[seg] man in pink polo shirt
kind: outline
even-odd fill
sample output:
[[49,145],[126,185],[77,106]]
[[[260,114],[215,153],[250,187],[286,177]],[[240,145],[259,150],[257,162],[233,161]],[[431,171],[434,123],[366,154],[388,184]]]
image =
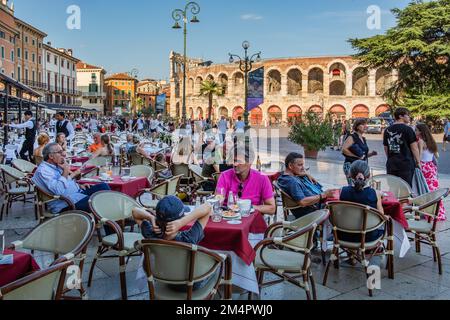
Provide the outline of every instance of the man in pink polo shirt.
[[219,195],[221,194],[226,195],[225,205],[230,191],[240,199],[251,200],[254,209],[262,214],[273,215],[276,213],[276,204],[273,191],[273,188],[268,177],[255,170],[251,169],[251,165],[255,158],[253,150],[242,148],[235,146],[233,152],[232,159],[233,166],[234,168],[224,172],[220,176],[215,193]]

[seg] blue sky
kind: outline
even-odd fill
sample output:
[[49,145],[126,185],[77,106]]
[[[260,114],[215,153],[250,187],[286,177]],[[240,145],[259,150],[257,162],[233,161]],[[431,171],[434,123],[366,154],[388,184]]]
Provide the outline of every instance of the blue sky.
[[[352,54],[352,50],[346,39],[353,37],[366,37],[381,33],[395,24],[395,20],[389,10],[395,7],[404,8],[410,0],[227,0],[198,0],[202,10],[198,16],[200,23],[188,27],[188,55],[219,63],[228,61],[228,52],[242,54],[241,44],[243,40],[249,40],[252,46],[251,51],[262,51],[262,58],[338,55]],[[91,64],[103,66],[109,73],[129,71],[134,68],[139,69],[139,78],[150,77],[164,79],[169,77],[169,54],[171,50],[183,52],[183,39],[182,30],[173,30],[172,9],[183,8],[187,1],[177,0],[15,0],[16,16],[39,28],[48,34],[46,41],[51,41],[53,46],[58,47],[72,48],[76,57]],[[69,5],[78,5],[81,10],[81,30],[69,30],[66,26],[67,15],[66,10]],[[373,4],[381,8],[381,30],[369,30],[366,25],[368,15],[367,8]]]

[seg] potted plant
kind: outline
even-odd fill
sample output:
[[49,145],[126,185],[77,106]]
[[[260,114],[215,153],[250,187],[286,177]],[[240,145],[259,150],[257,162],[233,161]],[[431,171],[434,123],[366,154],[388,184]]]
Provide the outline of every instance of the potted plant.
[[290,141],[303,146],[305,151],[305,158],[317,159],[319,151],[324,151],[329,146],[333,144],[333,130],[331,122],[326,119],[324,120],[318,117],[317,113],[309,112],[305,114],[303,121],[297,123],[292,126],[288,139]]

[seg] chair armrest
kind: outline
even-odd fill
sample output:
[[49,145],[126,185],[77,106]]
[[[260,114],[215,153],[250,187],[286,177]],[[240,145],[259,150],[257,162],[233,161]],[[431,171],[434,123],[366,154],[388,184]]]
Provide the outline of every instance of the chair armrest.
[[269,226],[265,233],[264,237],[267,238],[269,238],[269,234],[276,230],[276,229],[283,228],[283,224],[282,222],[278,222],[278,223],[273,224]]

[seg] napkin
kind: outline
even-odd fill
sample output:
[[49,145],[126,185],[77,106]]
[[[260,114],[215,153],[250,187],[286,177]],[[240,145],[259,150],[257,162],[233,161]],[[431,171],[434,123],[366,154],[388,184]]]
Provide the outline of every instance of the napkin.
[[13,257],[13,255],[0,255],[0,265],[12,265],[14,260]]

